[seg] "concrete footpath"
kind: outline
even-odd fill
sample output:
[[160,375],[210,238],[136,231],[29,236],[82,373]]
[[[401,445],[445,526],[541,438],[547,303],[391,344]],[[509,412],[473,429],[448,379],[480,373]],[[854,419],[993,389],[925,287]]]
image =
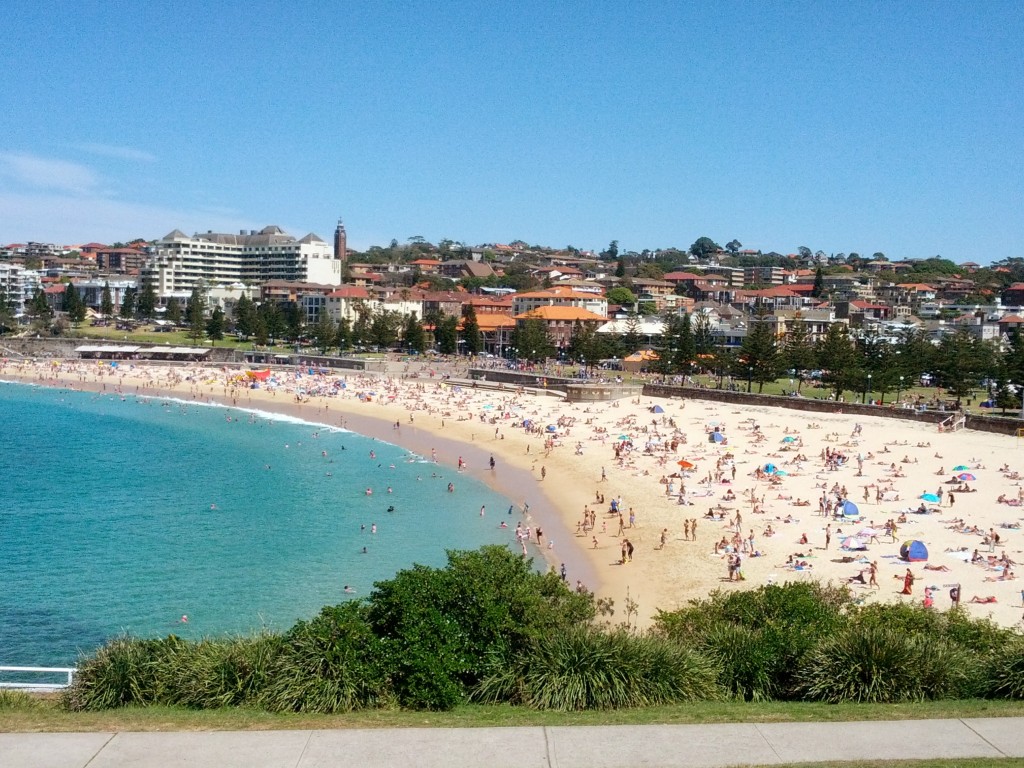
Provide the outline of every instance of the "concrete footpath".
[[380,729],[207,732],[0,733],[0,767],[5,768],[122,768],[148,766],[203,768],[325,768],[339,766],[390,768],[481,766],[488,768],[628,768],[642,766],[703,768],[752,765],[792,765],[807,762],[981,757],[1024,758],[1024,718],[982,718],[974,719],[824,723],[802,723],[422,729]]

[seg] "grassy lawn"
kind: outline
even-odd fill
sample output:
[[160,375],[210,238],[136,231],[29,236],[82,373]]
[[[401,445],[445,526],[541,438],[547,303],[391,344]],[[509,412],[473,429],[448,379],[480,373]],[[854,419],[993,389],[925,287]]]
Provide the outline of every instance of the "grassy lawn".
[[1024,702],[978,700],[944,701],[894,705],[832,705],[813,703],[783,703],[703,702],[686,705],[581,713],[542,712],[508,706],[465,705],[447,713],[380,710],[365,711],[336,715],[279,714],[244,708],[201,711],[159,706],[126,708],[99,712],[70,713],[60,709],[56,696],[40,697],[0,693],[0,731],[37,732],[81,731],[240,730],[366,728],[551,726],[732,723],[745,722],[814,722],[993,717],[1024,717]]

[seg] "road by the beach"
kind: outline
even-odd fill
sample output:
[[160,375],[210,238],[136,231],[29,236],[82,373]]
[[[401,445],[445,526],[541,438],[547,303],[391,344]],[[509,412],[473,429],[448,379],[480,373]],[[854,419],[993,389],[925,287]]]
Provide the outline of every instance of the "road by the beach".
[[1024,758],[1024,718],[977,718],[969,719],[858,722],[488,728],[304,730],[227,732],[0,733],[0,765],[22,768],[124,768],[146,766],[180,768],[328,768],[334,766],[358,766],[368,768],[451,768],[457,766],[576,768],[629,768],[636,766],[705,768],[734,766],[783,765],[829,761],[995,758]]

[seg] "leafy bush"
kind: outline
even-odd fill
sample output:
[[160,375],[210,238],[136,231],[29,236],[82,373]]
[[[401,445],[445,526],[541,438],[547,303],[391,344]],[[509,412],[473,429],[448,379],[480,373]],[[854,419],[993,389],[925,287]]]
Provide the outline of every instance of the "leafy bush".
[[485,660],[497,655],[505,659],[528,647],[532,639],[565,631],[590,620],[595,612],[590,597],[573,593],[555,574],[537,574],[528,562],[503,547],[489,546],[472,552],[448,552],[448,564],[443,570],[418,566],[398,573],[394,579],[377,583],[370,597],[368,617],[376,635],[382,640],[397,699],[402,706],[423,709],[450,709],[463,699],[467,690],[482,677]]
[[688,607],[671,613],[661,612],[656,618],[656,626],[659,632],[676,641],[691,644],[715,660],[722,669],[722,686],[745,699],[761,699],[793,696],[797,687],[793,675],[806,653],[822,638],[832,634],[846,623],[844,611],[851,603],[847,589],[811,582],[764,586],[759,589],[725,593],[716,590],[707,600],[693,600]]
[[715,681],[717,672],[708,660],[672,641],[656,636],[634,636],[623,630],[609,632],[591,628],[579,628],[533,642],[529,651],[510,660],[496,660],[492,670],[474,690],[473,699],[484,702],[508,702],[540,709],[570,711],[644,706],[716,698],[722,694]]
[[381,643],[373,633],[367,619],[367,608],[362,602],[354,601],[323,609],[313,620],[296,624],[282,639],[280,651],[274,657],[268,671],[268,683],[260,692],[257,702],[268,710],[325,713],[334,713],[385,705],[390,699]]
[[835,637],[823,641],[808,654],[797,676],[801,689],[809,699],[835,703],[856,702],[889,703],[960,696],[969,689],[975,667],[969,654],[958,647],[938,637],[921,634],[908,634],[898,629],[885,628],[867,624],[853,624]]

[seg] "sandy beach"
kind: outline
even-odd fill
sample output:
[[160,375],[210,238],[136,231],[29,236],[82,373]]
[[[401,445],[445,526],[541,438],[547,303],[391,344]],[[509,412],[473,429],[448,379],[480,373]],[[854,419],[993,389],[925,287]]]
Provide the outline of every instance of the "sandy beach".
[[[637,622],[646,626],[658,610],[671,610],[710,592],[807,579],[849,584],[859,601],[930,601],[938,611],[951,607],[951,590],[959,586],[962,607],[1007,626],[1022,625],[1024,582],[1018,582],[1016,560],[1022,557],[1024,499],[1017,438],[978,432],[939,433],[934,426],[877,417],[812,414],[778,408],[736,406],[693,400],[644,398],[596,404],[569,404],[554,397],[463,386],[443,378],[443,368],[394,362],[385,376],[338,372],[321,376],[278,371],[256,388],[243,371],[211,367],[6,360],[0,363],[0,379],[128,395],[168,396],[285,413],[384,439],[456,468],[461,457],[465,470],[515,501],[533,535],[544,529],[537,548],[554,568],[565,564],[570,584],[579,580],[599,596],[615,600],[614,621],[625,619],[626,596],[637,604]],[[927,549],[927,560],[901,560],[901,544],[918,541]]]

